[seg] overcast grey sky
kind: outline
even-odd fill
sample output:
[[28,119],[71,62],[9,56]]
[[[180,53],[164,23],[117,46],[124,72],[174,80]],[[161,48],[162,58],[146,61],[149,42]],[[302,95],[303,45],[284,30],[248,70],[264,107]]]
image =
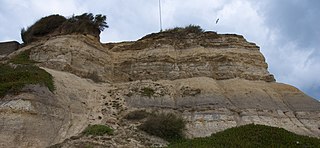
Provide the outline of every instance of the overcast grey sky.
[[[259,45],[269,65],[269,71],[274,75],[278,82],[290,84],[302,90],[309,95],[320,100],[320,0],[161,0],[162,8],[163,29],[192,24],[199,25],[206,30],[212,30],[221,33],[234,33],[244,35],[246,39]],[[107,22],[110,27],[101,34],[101,42],[115,42],[127,40],[136,40],[147,34],[159,31],[159,21],[158,0],[60,0],[0,0],[0,41],[15,40],[21,42],[20,35],[21,28],[29,26],[42,17],[53,14],[60,14],[66,16],[81,14],[85,12],[90,12],[96,14],[105,14],[107,17]],[[215,24],[216,18],[220,18],[219,24]]]

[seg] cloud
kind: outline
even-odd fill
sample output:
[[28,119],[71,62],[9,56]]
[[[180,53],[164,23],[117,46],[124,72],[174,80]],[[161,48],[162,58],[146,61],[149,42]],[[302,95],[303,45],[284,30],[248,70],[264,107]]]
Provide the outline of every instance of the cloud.
[[1,33],[7,35],[7,37],[0,37],[1,41],[6,40],[17,40],[21,42],[20,35],[20,29],[32,25],[36,21],[42,17],[53,14],[59,14],[69,16],[73,14],[79,14],[88,11],[86,7],[79,4],[77,1],[73,0],[64,1],[48,0],[44,1],[40,0],[32,0],[28,1],[20,0],[4,0],[0,2],[1,7],[0,12],[0,20],[2,24],[2,28]]
[[320,1],[312,0],[307,2],[286,0],[279,1],[273,0],[254,2],[260,8],[258,11],[259,15],[265,19],[264,22],[265,26],[269,28],[271,34],[270,39],[265,41],[262,47],[269,49],[265,50],[265,56],[269,58],[268,63],[270,66],[270,71],[275,74],[278,81],[293,85],[314,97],[320,99],[320,77],[319,79],[320,71],[320,29],[318,16],[316,15],[320,13]]
[[[256,43],[261,47],[261,51],[266,58],[270,72],[274,74],[278,82],[284,82],[295,86],[314,97],[320,99],[320,36],[320,29],[318,15],[320,12],[320,1],[316,0],[301,1],[297,0],[266,0],[262,1],[250,0],[201,0],[197,1],[191,0],[161,0],[162,8],[163,29],[192,24],[200,25],[207,30],[213,30],[219,33],[231,33],[242,34],[248,41]],[[66,16],[88,12],[107,15],[107,22],[110,28],[105,30],[101,35],[101,42],[114,42],[128,40],[136,40],[147,34],[159,31],[159,19],[158,0],[151,1],[143,0],[97,0],[93,1],[77,0],[70,0],[66,1],[60,0],[31,0],[27,1],[23,0],[2,0],[0,3],[0,21],[2,26],[0,29],[0,40],[16,40],[21,41],[20,36],[20,28],[29,26],[37,20],[44,16],[57,13]],[[219,24],[215,24],[216,18],[220,18]]]
[[282,41],[294,41],[299,46],[307,47],[314,46],[319,46],[320,27],[318,23],[314,22],[318,20],[318,14],[320,14],[320,1],[316,0],[312,0],[305,2],[294,0],[284,0],[278,1],[274,0],[270,0],[265,3],[261,10],[262,13],[266,19],[266,24],[272,28],[279,29],[281,34],[283,35]]

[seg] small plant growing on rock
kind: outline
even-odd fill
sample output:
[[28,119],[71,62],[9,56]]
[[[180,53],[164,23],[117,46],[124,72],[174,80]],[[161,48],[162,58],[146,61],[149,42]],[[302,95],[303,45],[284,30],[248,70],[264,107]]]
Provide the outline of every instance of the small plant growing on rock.
[[111,135],[113,134],[113,129],[105,125],[101,125],[98,124],[94,125],[89,125],[83,132],[83,134],[88,136],[89,135],[98,136],[102,136],[106,134]]
[[144,110],[136,110],[134,111],[133,111],[127,114],[124,118],[128,120],[139,120],[147,118],[150,114],[151,113],[149,113]]
[[158,113],[160,114],[155,114],[151,116],[149,116],[145,122],[141,125],[138,128],[152,135],[154,135],[164,139],[170,142],[178,140],[183,139],[183,130],[185,129],[185,125],[186,123],[183,118],[176,115],[172,113]]
[[150,97],[154,95],[155,92],[154,89],[148,87],[144,87],[141,91],[141,95]]

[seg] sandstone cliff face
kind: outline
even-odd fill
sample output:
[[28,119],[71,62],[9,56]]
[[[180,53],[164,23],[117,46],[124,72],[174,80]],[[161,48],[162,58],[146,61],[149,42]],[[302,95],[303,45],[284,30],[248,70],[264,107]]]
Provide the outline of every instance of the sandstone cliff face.
[[[235,126],[252,123],[281,127],[293,132],[300,134],[320,137],[320,103],[292,86],[275,82],[274,78],[267,70],[267,65],[263,56],[255,44],[247,42],[241,35],[218,35],[212,32],[208,32],[199,34],[191,33],[181,36],[165,32],[157,34],[152,34],[134,42],[112,43],[102,45],[90,36],[77,36],[73,35],[59,36],[33,43],[8,56],[9,58],[25,50],[31,50],[30,58],[34,60],[54,77],[56,91],[52,93],[41,86],[26,86],[24,91],[18,95],[8,95],[0,100],[1,125],[0,136],[0,147],[43,147],[59,143],[63,147],[77,147],[80,143],[90,142],[100,146],[115,147],[121,146],[128,147],[140,147],[160,145],[165,145],[165,142],[137,130],[138,123],[123,121],[122,117],[133,110],[140,109],[174,112],[183,116],[187,121],[186,136],[191,137],[202,137]],[[69,137],[78,135],[88,124],[108,124],[115,129],[115,136],[97,139]],[[151,95],[144,95],[142,91],[146,88],[154,90]]]
[[[156,80],[167,79],[172,80],[184,78],[201,77],[210,77],[219,80],[237,78],[241,78],[249,80],[260,80],[270,82],[275,81],[272,75],[267,71],[267,65],[263,56],[255,44],[246,42],[242,36],[234,35],[218,35],[209,32],[208,35],[198,37],[194,35],[186,39],[186,45],[182,47],[176,46],[184,43],[175,43],[175,40],[180,40],[180,38],[174,39],[167,38],[168,35],[161,36],[156,39],[150,38],[140,40],[136,42],[113,44],[108,44],[103,47],[98,43],[83,36],[68,36],[56,37],[44,43],[38,43],[37,48],[32,49],[32,59],[41,62],[43,66],[60,70],[68,71],[82,77],[89,77],[93,74],[97,75],[99,80],[109,82],[123,82],[139,80]],[[192,42],[198,43],[197,40],[206,40],[198,45]],[[211,39],[210,36],[219,36]]]
[[124,79],[133,80],[145,80],[150,79],[155,80],[168,79],[172,80],[184,78],[201,77],[201,76],[210,77],[219,80],[235,78],[241,78],[251,80],[261,80],[270,82],[274,80],[273,76],[267,71],[267,65],[263,56],[259,51],[259,47],[252,43],[247,42],[242,36],[229,34],[223,35],[218,35],[214,32],[198,33],[190,33],[180,37],[179,34],[165,32],[158,34],[151,34],[135,42],[112,45],[109,50],[114,51],[116,59],[114,63],[114,70],[121,75],[124,75]]

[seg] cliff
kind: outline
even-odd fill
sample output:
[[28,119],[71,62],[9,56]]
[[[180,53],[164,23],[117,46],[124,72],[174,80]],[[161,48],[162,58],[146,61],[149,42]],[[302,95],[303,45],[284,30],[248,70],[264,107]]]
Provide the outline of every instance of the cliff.
[[[232,127],[253,123],[281,127],[299,134],[320,137],[320,103],[292,86],[276,82],[272,74],[268,72],[266,62],[257,45],[247,42],[243,36],[228,34],[217,34],[213,32],[182,32],[168,31],[145,36],[138,41],[128,42],[100,44],[93,36],[77,35],[70,35],[56,36],[49,39],[35,42],[11,54],[6,58],[11,59],[23,51],[30,50],[30,58],[53,76],[56,89],[53,93],[43,86],[35,85],[27,85],[20,94],[8,94],[0,100],[1,125],[0,136],[1,147],[42,147],[57,144],[62,147],[75,147],[81,143],[90,142],[96,145],[112,147],[124,146],[131,147],[140,147],[160,145],[165,145],[167,142],[137,130],[138,122],[130,122],[123,119],[126,114],[135,110],[140,110],[172,112],[183,116],[187,123],[186,135],[191,138],[207,136],[213,133]],[[102,138],[76,137],[90,124],[106,124],[115,129],[115,136]],[[153,90],[148,95],[144,94],[145,89]]]
[[20,43],[19,43],[15,41],[10,41],[8,42],[0,42],[0,59],[13,52],[17,50],[21,46]]
[[85,37],[73,36],[65,36],[54,38],[40,45],[36,49],[32,49],[32,53],[31,58],[42,63],[41,65],[50,68],[71,72],[82,77],[88,77],[93,73],[97,75],[99,80],[107,82],[125,82],[139,80],[159,80],[163,79],[172,80],[184,78],[201,77],[209,77],[218,80],[237,78],[241,78],[249,80],[260,80],[270,82],[275,81],[272,75],[267,71],[267,65],[263,56],[259,51],[259,47],[252,43],[248,43],[242,36],[236,35],[218,35],[213,32],[207,32],[199,36],[192,34],[183,39],[177,38],[172,39],[170,34],[161,33],[158,36],[154,35],[149,38],[147,37],[135,42],[127,42],[112,44],[106,44],[103,46],[93,40],[88,41]]

